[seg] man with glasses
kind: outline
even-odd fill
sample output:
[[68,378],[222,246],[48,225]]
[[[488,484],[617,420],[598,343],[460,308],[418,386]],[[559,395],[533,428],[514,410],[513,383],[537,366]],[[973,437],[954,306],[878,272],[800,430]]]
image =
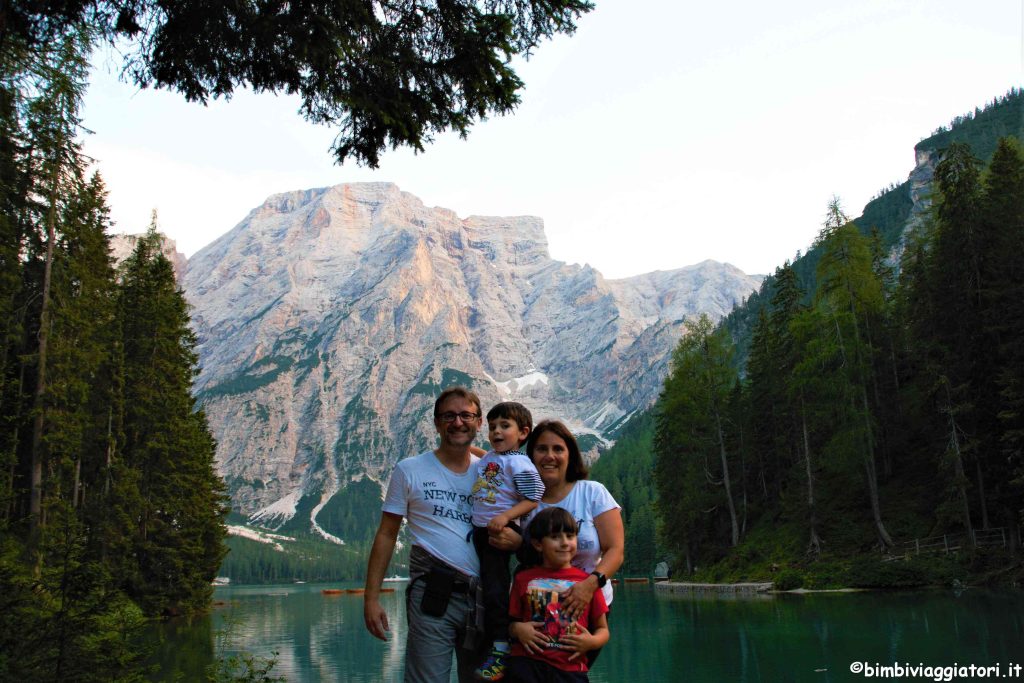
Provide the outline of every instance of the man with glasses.
[[406,596],[408,631],[405,670],[406,683],[432,683],[449,681],[453,650],[457,656],[459,681],[472,681],[482,625],[480,617],[479,564],[471,539],[471,490],[476,474],[473,464],[479,459],[470,450],[481,424],[481,405],[476,394],[462,387],[451,387],[442,392],[434,404],[434,424],[441,440],[437,448],[400,461],[394,469],[385,496],[381,520],[369,555],[364,602],[364,618],[367,629],[376,637],[386,641],[390,625],[379,600],[381,584],[394,551],[402,519],[406,518],[412,547],[410,554],[410,581]]

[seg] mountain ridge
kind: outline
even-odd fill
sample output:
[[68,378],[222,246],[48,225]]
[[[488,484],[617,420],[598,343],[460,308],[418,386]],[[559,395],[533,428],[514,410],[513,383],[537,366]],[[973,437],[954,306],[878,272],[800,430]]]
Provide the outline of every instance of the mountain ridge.
[[686,318],[705,312],[718,319],[759,286],[760,278],[709,260],[675,269],[610,280],[588,264],[570,264],[551,258],[542,220],[533,216],[459,218],[451,209],[430,207],[392,183],[358,183],[273,194],[232,229],[189,258],[183,285],[191,307],[202,369],[194,385],[218,444],[218,462],[238,511],[271,528],[295,523],[336,543],[362,534],[351,525],[344,490],[373,502],[396,460],[431,447],[436,439],[428,413],[440,388],[456,382],[477,389],[486,407],[500,400],[522,400],[539,417],[563,418],[581,434],[592,453],[608,429],[655,399]]

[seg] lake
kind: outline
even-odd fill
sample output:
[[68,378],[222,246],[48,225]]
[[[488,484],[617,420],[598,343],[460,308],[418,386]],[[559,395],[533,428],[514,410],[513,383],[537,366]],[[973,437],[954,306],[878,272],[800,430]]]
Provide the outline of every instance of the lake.
[[[1024,664],[1024,592],[981,589],[730,597],[692,597],[658,593],[648,585],[618,585],[609,622],[612,637],[591,674],[591,681],[849,681],[869,678],[850,671],[855,661],[875,665],[928,666],[998,666],[1001,677],[1024,679],[1010,667]],[[162,625],[152,634],[161,673],[155,680],[202,680],[203,669],[216,657],[246,651],[266,658],[277,652],[274,672],[294,683],[322,681],[379,682],[401,681],[404,652],[404,583],[382,598],[395,636],[386,644],[371,637],[363,626],[361,594],[323,595],[319,584],[217,588],[214,599],[223,603],[207,618]],[[939,680],[922,674],[916,680]],[[346,583],[330,587],[357,587]]]

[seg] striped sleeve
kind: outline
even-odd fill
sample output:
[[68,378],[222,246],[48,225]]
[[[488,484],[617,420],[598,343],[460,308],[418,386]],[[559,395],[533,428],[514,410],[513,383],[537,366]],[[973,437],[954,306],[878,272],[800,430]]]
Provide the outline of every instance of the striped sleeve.
[[516,490],[524,499],[539,502],[544,493],[545,487],[535,467],[531,467],[523,470],[514,475],[513,479]]

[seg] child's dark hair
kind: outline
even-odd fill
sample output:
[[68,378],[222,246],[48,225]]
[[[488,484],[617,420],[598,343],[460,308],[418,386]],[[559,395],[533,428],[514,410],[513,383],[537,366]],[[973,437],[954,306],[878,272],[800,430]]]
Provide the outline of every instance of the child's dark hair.
[[517,402],[501,402],[492,407],[487,413],[486,418],[489,421],[497,419],[507,419],[514,420],[519,427],[532,430],[533,425],[532,414],[526,407]]
[[550,507],[543,510],[534,517],[528,527],[528,538],[538,541],[545,537],[554,535],[561,532],[567,532],[575,535],[579,532],[576,521],[568,511],[560,507]]

